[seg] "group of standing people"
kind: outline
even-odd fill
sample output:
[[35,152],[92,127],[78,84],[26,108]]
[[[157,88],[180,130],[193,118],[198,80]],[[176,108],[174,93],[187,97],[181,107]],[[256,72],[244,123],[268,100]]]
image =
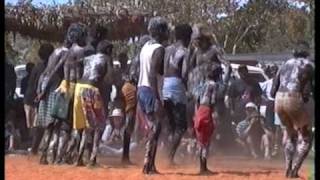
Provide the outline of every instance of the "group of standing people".
[[[36,153],[39,146],[41,164],[56,163],[74,163],[78,165],[96,165],[99,146],[108,117],[108,111],[110,84],[107,80],[121,78],[116,84],[118,91],[117,96],[114,100],[112,117],[118,117],[123,117],[123,140],[122,163],[127,164],[132,164],[129,157],[131,137],[137,123],[146,130],[146,140],[143,173],[148,174],[158,173],[155,162],[160,134],[162,130],[164,115],[168,120],[167,149],[168,158],[171,165],[175,165],[174,158],[181,139],[191,123],[200,149],[200,174],[212,174],[207,165],[208,152],[212,136],[217,126],[226,126],[227,118],[238,118],[237,131],[240,143],[249,149],[252,156],[258,157],[254,147],[261,140],[266,147],[265,158],[270,155],[270,128],[259,112],[263,90],[258,82],[249,77],[247,66],[239,66],[238,71],[240,78],[234,81],[231,77],[232,69],[230,63],[222,59],[222,50],[212,44],[209,33],[206,28],[199,26],[192,27],[187,24],[176,25],[174,31],[174,42],[166,47],[169,36],[169,29],[167,21],[161,17],[154,17],[149,20],[148,28],[149,36],[142,36],[138,43],[140,48],[129,68],[122,62],[120,73],[115,76],[110,73],[113,68],[112,52],[113,46],[111,42],[102,39],[95,30],[78,23],[69,26],[63,46],[55,49],[51,44],[42,44],[39,50],[39,56],[42,61],[32,70],[30,81],[37,82],[30,87],[34,94],[30,104],[37,116],[33,125],[39,129],[34,137],[32,152]],[[288,177],[296,177],[302,162],[306,156],[311,142],[311,134],[308,128],[309,124],[303,106],[308,97],[307,85],[311,85],[313,74],[313,65],[307,59],[307,49],[295,52],[294,58],[284,64],[276,74],[272,82],[272,86],[268,86],[268,99],[275,102],[275,109],[286,129],[287,137],[285,144],[285,151]],[[193,118],[187,117],[187,106],[191,103]],[[120,126],[115,118],[115,122],[111,121],[112,126]],[[293,153],[297,150],[297,158],[293,160]],[[226,116],[228,107],[231,111],[230,116]],[[302,141],[297,140],[299,133],[302,137]],[[106,128],[111,133],[119,132]],[[271,102],[268,108],[274,109]],[[38,146],[40,137],[42,141]]]

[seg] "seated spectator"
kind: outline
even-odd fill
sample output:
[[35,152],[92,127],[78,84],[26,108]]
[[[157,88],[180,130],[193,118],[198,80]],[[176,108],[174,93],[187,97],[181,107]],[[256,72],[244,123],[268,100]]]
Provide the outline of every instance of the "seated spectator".
[[253,158],[258,158],[260,151],[260,150],[264,150],[264,155],[265,159],[270,159],[270,140],[272,136],[272,133],[271,133],[269,128],[265,125],[265,118],[258,113],[258,109],[256,105],[254,103],[250,102],[246,104],[246,116],[245,120],[242,121],[237,124],[236,130],[239,137],[237,140],[245,149],[249,150],[249,151]]
[[[125,119],[123,113],[121,109],[114,109],[111,116],[110,117],[110,124],[106,125],[106,127],[102,136],[102,143],[100,144],[99,151],[102,155],[111,156],[118,156],[122,155],[123,149],[123,140],[125,128]],[[130,149],[131,151],[137,146],[135,142],[131,142],[130,145]]]

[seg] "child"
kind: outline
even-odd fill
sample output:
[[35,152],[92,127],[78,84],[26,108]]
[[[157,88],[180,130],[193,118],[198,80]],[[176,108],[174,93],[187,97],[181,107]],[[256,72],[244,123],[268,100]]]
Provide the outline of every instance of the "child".
[[197,140],[200,146],[200,174],[213,174],[207,167],[207,157],[209,149],[209,144],[211,136],[215,128],[215,120],[211,117],[215,109],[217,91],[218,85],[216,82],[220,79],[222,71],[221,67],[216,64],[208,65],[208,66],[206,79],[204,83],[202,95],[198,97],[199,105],[196,111],[194,121],[194,127],[196,135]]

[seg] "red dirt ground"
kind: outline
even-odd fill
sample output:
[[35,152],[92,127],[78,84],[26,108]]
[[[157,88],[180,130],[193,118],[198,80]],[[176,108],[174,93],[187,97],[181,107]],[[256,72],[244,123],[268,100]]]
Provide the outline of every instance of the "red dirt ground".
[[[109,158],[100,160],[101,167],[97,168],[77,167],[69,165],[63,165],[59,166],[55,165],[39,165],[39,157],[20,155],[5,155],[5,180],[55,180],[59,179],[68,180],[86,180],[90,179],[95,180],[163,180],[207,180],[212,179],[235,180],[280,180],[284,179],[283,161],[279,160],[266,161],[260,160],[251,160],[241,157],[214,157],[209,160],[209,168],[218,174],[210,176],[198,176],[197,173],[199,169],[197,160],[196,162],[189,161],[184,163],[180,162],[178,166],[174,168],[170,168],[160,161],[164,158],[156,157],[157,167],[161,174],[149,176],[142,174],[142,160],[134,159],[132,160],[140,165],[137,165],[124,167],[120,165],[120,158]],[[300,174],[303,177],[299,179],[310,179],[310,159],[304,165]]]

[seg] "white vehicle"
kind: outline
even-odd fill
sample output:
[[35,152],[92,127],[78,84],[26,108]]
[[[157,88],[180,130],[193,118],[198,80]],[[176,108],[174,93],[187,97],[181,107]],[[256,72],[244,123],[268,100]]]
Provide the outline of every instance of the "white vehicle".
[[15,98],[21,98],[25,97],[21,94],[21,81],[27,74],[26,67],[25,63],[24,65],[19,65],[15,66],[15,71],[17,79],[16,80]]

